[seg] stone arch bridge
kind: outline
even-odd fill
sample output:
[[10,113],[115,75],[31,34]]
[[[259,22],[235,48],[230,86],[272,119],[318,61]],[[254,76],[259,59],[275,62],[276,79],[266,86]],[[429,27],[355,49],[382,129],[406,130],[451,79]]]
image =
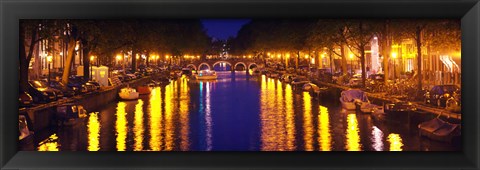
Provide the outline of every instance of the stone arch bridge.
[[207,60],[203,60],[193,61],[188,63],[183,66],[185,67],[189,67],[198,70],[204,66],[211,70],[213,69],[215,65],[222,63],[224,63],[230,65],[231,71],[235,71],[238,66],[243,66],[248,73],[248,69],[252,69],[255,67],[259,67],[260,62],[250,59],[209,59]]

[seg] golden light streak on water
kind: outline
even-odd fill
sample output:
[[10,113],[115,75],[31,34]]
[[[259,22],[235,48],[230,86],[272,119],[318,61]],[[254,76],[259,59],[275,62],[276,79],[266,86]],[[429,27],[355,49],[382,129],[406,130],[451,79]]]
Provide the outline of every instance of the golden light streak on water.
[[287,150],[289,150],[291,151],[296,149],[295,140],[295,119],[293,103],[292,88],[290,84],[286,84],[285,91],[285,100],[286,118],[286,122],[287,142]]
[[149,121],[150,125],[149,127],[150,135],[150,139],[149,143],[151,151],[160,151],[161,149],[162,142],[161,141],[161,125],[162,117],[161,119],[162,114],[161,105],[162,100],[161,95],[161,87],[157,87],[152,90],[150,99],[149,104],[150,102]]
[[58,138],[58,137],[55,133],[50,136],[50,137],[39,143],[39,145],[37,149],[39,151],[59,151]]
[[383,141],[383,137],[384,135],[382,131],[375,126],[373,126],[372,129],[372,147],[377,151],[383,151],[384,147]]
[[205,150],[210,151],[212,148],[212,124],[211,109],[211,105],[210,101],[211,96],[210,87],[210,82],[206,82],[206,95],[205,112],[206,130],[206,137],[207,149]]
[[138,98],[138,102],[135,107],[134,124],[133,130],[134,132],[134,151],[141,151],[145,148],[143,146],[144,130],[144,126],[143,122],[144,118],[143,106],[144,104],[143,100],[139,99]]
[[318,131],[319,139],[318,137],[318,142],[320,145],[320,150],[323,151],[331,151],[332,140],[330,128],[330,124],[328,108],[323,106],[319,106],[320,113],[318,116],[318,124],[319,128]]
[[283,109],[285,104],[284,96],[283,92],[282,83],[279,79],[273,81],[277,82],[275,87],[276,89],[275,104],[272,105],[271,108],[275,108],[276,111],[272,113],[272,116],[274,116],[276,121],[275,122],[275,126],[274,130],[277,137],[277,141],[278,149],[282,150],[287,150],[287,143],[286,126],[287,128],[286,119],[286,111]]
[[165,99],[169,99],[164,101],[165,103],[164,108],[165,106],[165,146],[164,150],[169,151],[173,150],[174,146],[174,140],[175,130],[173,126],[173,115],[174,101],[172,100],[174,95],[174,83],[171,83],[165,87]]
[[98,116],[98,112],[91,112],[89,118],[87,125],[88,131],[88,151],[96,151],[100,150],[99,140],[100,138],[100,124]]
[[276,119],[272,118],[271,113],[275,111],[271,107],[273,104],[271,100],[268,100],[273,98],[272,94],[272,90],[273,88],[271,79],[265,77],[265,75],[262,75],[261,89],[260,100],[260,108],[261,128],[261,150],[264,151],[272,151],[276,150],[276,143],[275,145],[276,140],[275,139],[276,135],[274,132],[275,124],[275,120]]
[[[262,78],[260,98],[261,138],[262,145],[261,146],[261,150],[268,151],[280,151],[291,150],[295,149],[294,139],[292,140],[288,138],[288,134],[289,136],[294,138],[294,129],[294,124],[291,128],[289,133],[288,128],[287,120],[288,114],[293,115],[293,111],[289,113],[285,110],[282,109],[284,105],[286,105],[285,101],[281,82],[273,79],[265,79],[264,77]],[[289,120],[293,121],[292,119]]]
[[392,133],[387,136],[389,137],[387,137],[390,144],[390,151],[402,151],[402,145],[403,147],[402,139],[399,134],[396,134]]
[[180,103],[179,101],[180,107],[179,106],[180,112],[180,140],[181,138],[180,148],[183,152],[188,150],[190,146],[189,139],[189,108],[190,98],[188,84],[187,79],[186,77],[182,77],[181,89],[180,96]]
[[307,92],[303,92],[304,111],[303,116],[303,126],[304,136],[303,136],[305,144],[304,143],[305,151],[312,151],[314,150],[313,141],[313,135],[314,131],[312,119],[312,107],[310,94]]
[[128,124],[126,117],[127,114],[125,109],[126,107],[126,103],[121,101],[120,101],[117,106],[116,113],[116,120],[115,127],[117,135],[116,139],[117,145],[116,143],[117,151],[125,151],[126,147],[127,130]]
[[349,115],[348,113],[347,120],[346,141],[346,147],[347,151],[361,151],[360,137],[359,134],[358,123],[357,118],[355,113],[350,113]]

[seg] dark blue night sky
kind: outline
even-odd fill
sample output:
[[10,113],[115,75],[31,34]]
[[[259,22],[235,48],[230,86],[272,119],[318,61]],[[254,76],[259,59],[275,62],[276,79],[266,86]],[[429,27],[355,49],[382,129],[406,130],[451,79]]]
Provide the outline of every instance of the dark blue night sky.
[[242,26],[250,21],[250,19],[203,19],[202,22],[206,30],[208,35],[214,38],[224,40],[228,39],[228,37],[235,37]]

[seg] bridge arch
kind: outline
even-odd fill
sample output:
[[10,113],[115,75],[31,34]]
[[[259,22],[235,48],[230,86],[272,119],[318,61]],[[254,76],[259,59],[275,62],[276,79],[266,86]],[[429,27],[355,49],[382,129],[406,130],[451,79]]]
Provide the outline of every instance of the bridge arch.
[[252,66],[254,66],[258,68],[258,65],[255,63],[251,63],[248,65],[248,69],[252,69]]
[[218,61],[212,64],[212,68],[213,67],[217,64],[222,63],[226,63],[230,65],[232,65],[230,62],[221,60],[219,61]]
[[198,70],[201,70],[201,66],[204,65],[206,65],[210,71],[211,69],[211,67],[208,63],[205,62],[201,63],[200,63],[198,67],[197,66]]
[[185,67],[191,67],[195,70],[197,70],[197,67],[193,64],[189,64]]
[[234,65],[233,70],[237,70],[236,69],[238,65],[243,65],[245,69],[248,69],[247,66],[248,65],[243,62],[238,62]]

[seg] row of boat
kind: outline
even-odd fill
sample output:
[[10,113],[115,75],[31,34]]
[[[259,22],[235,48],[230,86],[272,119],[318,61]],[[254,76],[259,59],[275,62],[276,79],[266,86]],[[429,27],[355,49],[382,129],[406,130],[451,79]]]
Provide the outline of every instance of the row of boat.
[[[382,106],[378,106],[370,103],[366,94],[362,91],[358,89],[349,89],[351,90],[346,90],[341,93],[340,101],[343,109],[359,111],[365,113],[371,113],[376,116],[383,116],[387,111],[389,115],[390,114],[408,114],[408,112],[416,111],[416,108],[409,102],[404,102],[400,101]],[[434,140],[446,142],[452,142],[456,138],[458,138],[461,134],[461,128],[460,124],[451,123],[447,121],[440,119],[440,116],[435,118],[421,123],[417,126],[419,131],[419,135],[427,137]]]

